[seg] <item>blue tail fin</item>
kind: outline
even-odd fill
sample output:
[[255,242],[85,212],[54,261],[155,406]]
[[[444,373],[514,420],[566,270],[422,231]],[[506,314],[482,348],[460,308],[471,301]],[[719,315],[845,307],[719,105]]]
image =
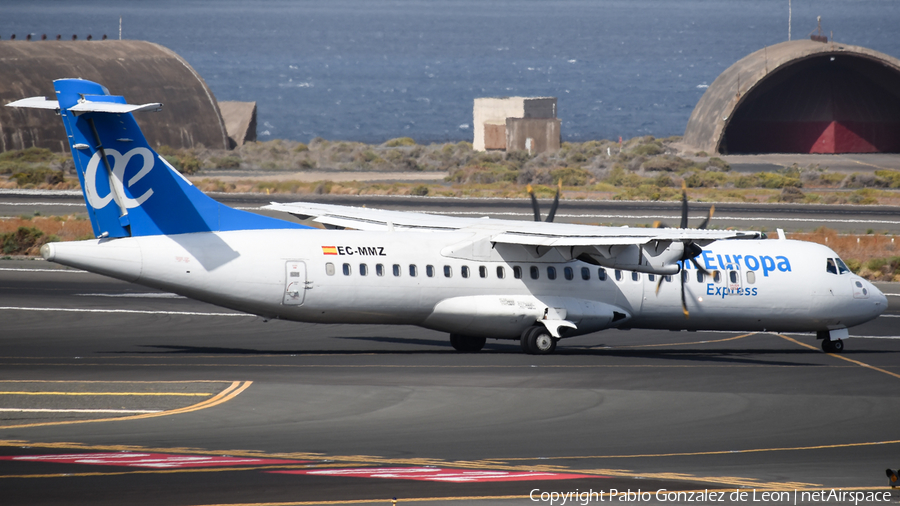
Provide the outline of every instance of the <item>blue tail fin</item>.
[[[132,112],[160,109],[162,104],[128,105],[123,97],[110,95],[106,88],[96,83],[78,79],[54,80],[60,114],[63,120],[95,234],[99,237],[120,237],[256,229],[306,228],[301,225],[230,208],[211,199],[194,186],[150,147],[135,121]],[[30,105],[34,107],[51,108],[46,105]]]

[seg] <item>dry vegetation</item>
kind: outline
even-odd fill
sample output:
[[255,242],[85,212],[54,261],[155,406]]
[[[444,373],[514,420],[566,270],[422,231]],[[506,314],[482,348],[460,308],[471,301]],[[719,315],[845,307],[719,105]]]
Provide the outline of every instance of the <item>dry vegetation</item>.
[[49,242],[81,240],[95,238],[90,222],[84,218],[53,216],[55,217],[22,217],[6,219],[0,219],[0,251],[5,255],[20,255],[37,256],[42,245]]
[[[682,183],[689,187],[692,200],[728,202],[787,202],[841,204],[900,204],[900,181],[900,171],[887,170],[849,174],[834,172],[818,166],[801,167],[794,165],[774,172],[736,173],[723,160],[700,153],[690,159],[677,156],[672,144],[680,138],[656,139],[648,135],[620,143],[607,140],[563,144],[559,151],[534,155],[524,152],[474,152],[470,143],[418,145],[411,138],[396,138],[379,145],[314,139],[309,144],[280,140],[250,143],[232,151],[200,149],[176,150],[161,145],[157,151],[176,167],[193,178],[206,191],[235,191],[281,193],[395,194],[458,196],[520,196],[526,184],[535,186],[539,195],[552,195],[558,182],[563,184],[566,199],[678,200]],[[35,148],[0,154],[0,187],[41,188],[78,188],[71,157]],[[349,172],[447,172],[445,181],[432,183],[306,182],[290,180],[290,173],[310,170]],[[285,172],[278,182],[253,180],[252,172]],[[216,175],[237,169],[248,174],[245,181],[222,180]]]

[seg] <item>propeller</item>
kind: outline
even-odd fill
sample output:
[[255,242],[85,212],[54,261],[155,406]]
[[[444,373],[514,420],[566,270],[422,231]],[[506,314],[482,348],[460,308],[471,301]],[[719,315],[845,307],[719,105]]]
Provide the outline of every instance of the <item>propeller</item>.
[[[685,318],[689,318],[689,312],[686,304],[685,281],[686,274],[683,267],[684,262],[690,261],[698,271],[703,273],[706,277],[712,275],[696,261],[696,257],[702,253],[702,247],[691,241],[684,242],[684,251],[681,259],[682,263],[682,270],[679,272],[682,308]],[[684,229],[688,228],[688,201],[686,187],[684,181],[682,184],[682,210],[680,228]],[[714,206],[710,206],[706,219],[696,228],[701,229],[706,229],[714,213]],[[658,296],[659,291],[666,276],[660,276],[659,280],[656,287],[656,295]],[[657,221],[653,224],[655,228],[665,228],[667,226]]]
[[[534,221],[540,222],[541,220],[539,205],[531,184],[527,185],[527,191],[530,195],[534,216]],[[561,188],[561,179],[558,183],[558,188],[551,208],[545,221],[548,222],[553,222],[559,203]]]

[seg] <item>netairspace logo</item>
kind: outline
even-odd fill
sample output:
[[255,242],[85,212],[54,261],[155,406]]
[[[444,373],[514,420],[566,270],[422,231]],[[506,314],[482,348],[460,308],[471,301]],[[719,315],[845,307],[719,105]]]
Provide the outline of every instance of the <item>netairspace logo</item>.
[[843,491],[842,489],[778,491],[737,490],[731,491],[670,491],[662,488],[654,492],[641,490],[633,491],[629,489],[625,491],[614,489],[596,491],[592,489],[585,491],[576,490],[567,492],[547,491],[532,489],[529,496],[532,502],[542,502],[554,506],[577,505],[586,506],[592,502],[650,502],[679,504],[692,503],[776,503],[780,504],[821,503],[850,504],[854,505],[887,502],[891,501],[891,491]]

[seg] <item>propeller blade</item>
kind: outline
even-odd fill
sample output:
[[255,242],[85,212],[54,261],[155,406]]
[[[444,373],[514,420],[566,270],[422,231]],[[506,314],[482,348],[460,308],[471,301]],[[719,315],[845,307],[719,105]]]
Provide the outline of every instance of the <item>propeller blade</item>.
[[681,229],[685,229],[688,228],[688,201],[686,189],[686,185],[683,181],[682,186],[682,212],[680,226]]
[[695,259],[696,258],[690,258],[691,263],[695,266],[696,269],[700,271],[706,276],[711,276],[712,274],[707,270],[701,266],[700,265]]
[[707,218],[699,225],[698,229],[706,229],[706,228],[710,221],[713,215],[714,211],[714,205],[709,208],[709,209]]
[[681,294],[681,298],[682,306],[683,313],[686,319],[689,319],[689,312],[687,308],[686,302],[685,287],[685,277],[683,273],[680,273]]
[[664,280],[665,280],[665,276],[661,275],[660,274],[659,280],[657,283],[655,292],[658,297],[658,295],[659,291]]
[[561,192],[561,180],[559,180],[558,185],[558,189],[555,196],[554,201],[549,212],[546,222],[552,222],[555,216],[559,203],[560,196]]
[[527,186],[527,191],[530,195],[533,211],[534,217],[534,221],[540,222],[541,220],[540,215],[540,211],[538,203],[532,187],[529,183]]

